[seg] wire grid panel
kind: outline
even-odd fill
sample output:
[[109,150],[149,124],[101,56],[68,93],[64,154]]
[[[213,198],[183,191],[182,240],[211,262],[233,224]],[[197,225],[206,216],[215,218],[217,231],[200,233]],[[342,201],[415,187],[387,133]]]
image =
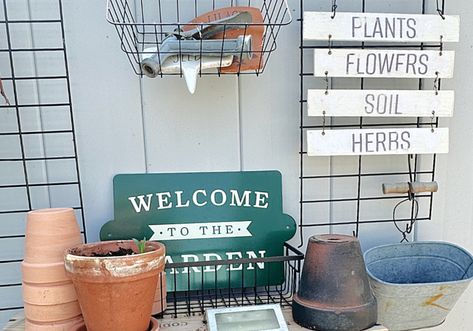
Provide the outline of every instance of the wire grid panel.
[[[192,262],[172,263],[166,265],[166,275],[168,279],[176,276],[176,272],[185,270],[189,279],[188,283],[190,288],[190,279],[197,275],[203,278],[200,290],[175,291],[171,288],[167,293],[167,310],[163,313],[173,317],[186,316],[204,313],[206,309],[213,308],[263,304],[276,303],[282,306],[291,306],[293,293],[296,293],[300,278],[303,257],[303,253],[286,243],[283,256],[230,260],[223,260]],[[271,268],[280,268],[283,264],[285,281],[280,285],[267,285],[261,284],[251,287],[244,286],[248,279],[257,279],[261,274],[268,278],[267,284],[272,284],[271,277]],[[220,268],[228,269],[228,287],[222,288],[218,287],[217,272]],[[243,271],[237,277],[242,286],[238,287],[230,286],[236,280],[232,278],[231,266]],[[204,284],[204,273],[214,275],[215,281],[215,288],[209,288],[209,284]],[[259,264],[262,268],[256,267],[248,270],[247,266]],[[176,284],[176,279],[170,279],[171,283]]]
[[23,253],[26,213],[33,209],[60,207],[74,207],[82,232],[85,228],[72,105],[62,11],[61,0],[22,1],[1,0],[0,5],[0,74],[9,104],[0,96],[0,265],[0,322],[15,310],[22,308],[21,289],[21,273],[20,269]]
[[[120,42],[121,50],[126,54],[135,73],[143,76],[143,71],[140,65],[144,57],[156,55],[160,64],[164,64],[168,57],[174,56],[173,60],[178,63],[178,69],[172,72],[160,71],[158,75],[182,75],[182,64],[190,54],[184,50],[184,40],[177,38],[177,49],[163,49],[163,41],[170,36],[183,31],[195,29],[202,31],[208,22],[213,22],[214,29],[221,32],[212,37],[214,44],[213,50],[207,49],[204,43],[206,38],[197,38],[196,51],[190,55],[199,62],[200,75],[243,74],[254,74],[258,75],[264,71],[270,55],[277,47],[276,41],[281,27],[291,23],[292,17],[286,0],[248,0],[242,1],[230,0],[107,0],[106,18],[108,22],[115,26]],[[244,40],[251,37],[251,44],[247,50],[245,42],[240,44],[235,52],[233,62],[229,69],[219,68],[209,71],[202,72],[204,65],[203,57],[210,56],[218,58],[221,65],[225,60],[227,54],[224,50],[231,42],[232,38],[240,38]],[[218,21],[244,10],[256,10],[257,14],[252,12],[251,23],[227,23]],[[242,57],[246,54],[250,59],[249,66],[242,65]]]
[[[306,132],[310,129],[323,129],[327,130],[349,128],[355,129],[404,127],[411,128],[437,128],[439,124],[438,118],[355,118],[341,117],[333,118],[307,117],[307,90],[312,88],[319,89],[384,89],[423,90],[434,89],[436,84],[435,80],[425,79],[331,79],[326,80],[314,77],[313,50],[330,48],[387,49],[427,49],[442,50],[442,43],[422,43],[414,44],[361,42],[363,43],[326,42],[304,41],[303,36],[303,10],[316,10],[333,11],[335,15],[337,11],[385,12],[390,1],[375,1],[361,0],[348,3],[324,0],[315,3],[302,0],[300,6],[300,132],[300,205],[299,224],[300,246],[304,245],[305,231],[348,233],[359,237],[361,228],[366,232],[368,227],[373,227],[376,223],[378,228],[396,230],[393,224],[388,227],[380,225],[393,222],[393,210],[397,203],[407,198],[405,194],[383,195],[381,187],[383,183],[389,183],[415,181],[434,181],[435,175],[436,155],[374,156],[313,157],[306,154]],[[413,220],[430,220],[432,216],[433,193],[423,193],[414,195],[419,203],[417,207],[413,200],[405,203],[396,210],[397,223],[402,231]],[[419,2],[406,4],[409,12],[427,14],[428,0],[423,0]],[[435,12],[443,15],[446,1],[442,1]],[[412,233],[407,233],[407,239],[412,239]],[[403,235],[399,234],[399,240],[403,239]]]

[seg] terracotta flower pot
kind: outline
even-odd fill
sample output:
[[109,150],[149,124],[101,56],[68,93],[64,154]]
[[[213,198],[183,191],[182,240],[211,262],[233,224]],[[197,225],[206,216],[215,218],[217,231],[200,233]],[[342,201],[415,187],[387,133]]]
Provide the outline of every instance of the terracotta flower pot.
[[[159,323],[157,319],[151,317],[147,331],[159,331]],[[88,330],[83,322],[82,325],[75,326],[75,327],[70,330],[72,331],[88,331]],[[69,331],[69,329],[67,330]]]
[[166,278],[166,274],[164,270],[163,272],[161,272],[158,278],[158,281],[155,295],[152,310],[152,315],[160,314],[161,313],[166,310],[167,306],[167,300],[166,302],[167,297]]
[[293,299],[293,315],[295,322],[306,328],[322,331],[354,331],[363,330],[375,324],[377,319],[377,307],[375,298],[371,290],[359,242],[355,237],[343,235],[317,235],[310,238],[307,249],[298,292]]
[[[113,241],[80,245],[66,251],[65,260],[66,271],[71,277],[75,287],[88,331],[147,331],[150,321],[152,307],[157,285],[159,273],[164,270],[165,256],[165,248],[163,244],[155,242],[147,242],[145,253],[139,254],[135,242],[130,241]],[[95,256],[98,255],[105,255],[122,249],[131,249],[136,254],[121,256]]]
[[38,331],[68,331],[73,330],[80,326],[85,324],[81,315],[75,318],[63,321],[55,322],[37,323],[39,322],[33,323],[29,320],[25,320],[25,330]]
[[28,263],[57,263],[63,261],[64,250],[73,246],[79,245],[82,241],[79,227],[76,220],[75,214],[72,208],[53,208],[49,209],[43,209],[32,211],[27,214],[24,261]]
[[52,208],[31,211],[27,215],[24,261],[22,263],[23,297],[25,312],[25,327],[26,331],[57,330],[68,330],[83,321],[80,308],[72,282],[66,275],[63,257],[65,249],[80,244],[82,240],[80,231],[73,208]]

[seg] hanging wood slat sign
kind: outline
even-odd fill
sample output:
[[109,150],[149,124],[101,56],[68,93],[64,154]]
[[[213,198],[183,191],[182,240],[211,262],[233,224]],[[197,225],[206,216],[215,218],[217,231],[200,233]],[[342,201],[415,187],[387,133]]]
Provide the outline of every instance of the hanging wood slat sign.
[[449,137],[448,128],[435,128],[434,132],[429,128],[415,128],[411,129],[403,128],[384,128],[382,129],[355,129],[333,130],[326,130],[324,135],[321,130],[311,130],[307,131],[307,155],[312,156],[360,155],[414,154],[425,154],[448,153],[448,145]]
[[437,93],[433,90],[423,90],[419,91],[413,90],[321,90],[313,89],[308,91],[307,103],[309,116],[325,116],[330,116],[347,117],[354,116],[359,117],[363,116],[370,117],[450,117],[453,115],[454,103],[454,91],[438,91]]
[[328,49],[314,49],[314,76],[321,77],[364,77],[415,78],[436,78],[438,72],[438,78],[449,78],[453,77],[454,65],[454,51],[418,50],[392,50],[370,49],[333,49],[329,51]]
[[406,14],[368,13],[338,12],[332,20],[332,12],[305,12],[304,16],[303,35],[305,40],[329,40],[329,34],[332,41],[365,41],[388,42],[458,42],[459,38],[460,20],[459,16],[455,16],[445,15],[443,20],[438,14],[432,15]]

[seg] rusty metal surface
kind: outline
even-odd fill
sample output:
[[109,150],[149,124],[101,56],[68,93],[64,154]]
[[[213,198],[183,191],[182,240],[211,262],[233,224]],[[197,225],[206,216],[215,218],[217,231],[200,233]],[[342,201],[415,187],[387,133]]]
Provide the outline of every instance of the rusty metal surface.
[[310,238],[307,250],[298,294],[293,297],[293,316],[295,321],[306,328],[323,331],[352,331],[365,329],[375,324],[377,317],[376,301],[370,287],[359,243],[355,237],[342,235],[318,235]]

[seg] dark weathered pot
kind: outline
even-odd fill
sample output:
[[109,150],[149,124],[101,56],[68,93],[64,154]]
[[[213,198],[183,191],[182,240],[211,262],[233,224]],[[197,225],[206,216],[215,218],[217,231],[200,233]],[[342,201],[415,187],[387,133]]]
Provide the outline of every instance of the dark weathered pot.
[[359,243],[355,237],[343,235],[317,235],[310,238],[307,249],[298,293],[294,295],[293,304],[293,316],[295,321],[302,326],[310,329],[322,331],[357,331],[365,329],[375,324],[377,319],[377,310],[376,301],[370,287]]
[[[151,312],[159,274],[164,269],[165,251],[164,245],[156,242],[147,242],[146,253],[138,254],[136,244],[131,241],[113,241],[82,245],[69,249],[65,257],[65,264],[66,270],[71,277],[75,287],[86,325],[88,331],[147,331],[150,322]],[[134,250],[136,254],[123,256],[94,257],[93,253],[106,254],[117,250],[120,248]]]

